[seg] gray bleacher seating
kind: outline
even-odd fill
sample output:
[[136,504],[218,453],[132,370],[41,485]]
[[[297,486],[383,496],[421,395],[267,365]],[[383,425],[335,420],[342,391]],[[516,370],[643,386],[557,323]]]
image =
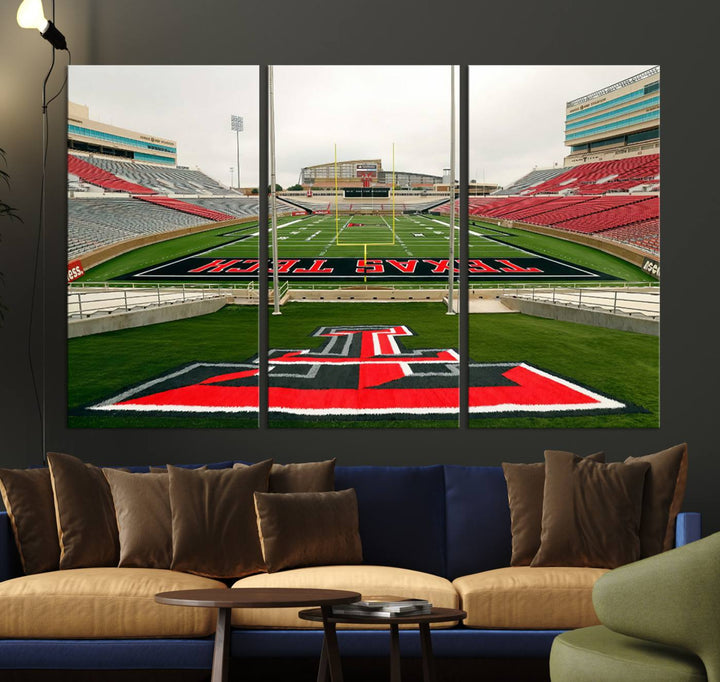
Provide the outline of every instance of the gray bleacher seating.
[[[372,200],[367,198],[349,199],[343,198],[338,201],[337,207],[340,212],[367,212],[378,211],[389,212],[393,210],[392,198],[376,198]],[[399,213],[407,211],[412,212],[420,212],[436,205],[445,200],[441,197],[434,197],[423,202],[405,202],[401,196],[395,201],[395,212]],[[323,197],[313,201],[293,197],[292,202],[310,211],[316,211],[329,210],[334,213],[336,206],[334,197]]]
[[[258,215],[258,198],[248,197],[219,197],[217,198],[198,198],[190,200],[192,203],[203,207],[209,209],[222,212],[233,216],[244,217],[252,217]],[[282,210],[288,207],[283,203],[278,207]]]
[[226,195],[235,192],[220,184],[200,171],[181,168],[159,166],[97,157],[85,159],[96,166],[117,176],[122,179],[150,188],[161,194]]
[[188,227],[206,224],[208,219],[132,199],[99,198],[95,199],[78,199],[68,198],[68,258],[74,258],[97,248],[135,237],[172,231],[182,227]]
[[501,196],[518,194],[531,187],[546,181],[567,171],[569,169],[562,167],[557,168],[551,168],[534,170],[517,180],[508,186],[492,193],[493,196]]

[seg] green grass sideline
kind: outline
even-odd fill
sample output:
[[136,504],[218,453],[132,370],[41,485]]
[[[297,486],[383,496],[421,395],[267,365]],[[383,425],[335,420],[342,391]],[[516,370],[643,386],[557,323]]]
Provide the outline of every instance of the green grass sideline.
[[[659,340],[655,337],[515,314],[470,315],[470,360],[476,362],[524,361],[569,378],[618,399],[644,407],[649,413],[534,418],[526,417],[481,417],[470,420],[475,428],[656,428],[659,424]],[[232,417],[177,416],[159,417],[133,414],[124,417],[72,415],[72,411],[191,362],[242,362],[257,354],[257,309],[229,306],[214,314],[185,320],[68,340],[68,387],[69,425],[80,427],[210,427],[239,428],[256,426],[255,420]],[[312,348],[319,344],[310,335],[317,326],[337,324],[406,324],[417,335],[402,339],[407,348],[457,347],[457,317],[446,316],[441,303],[294,303],[283,306],[283,316],[270,318],[270,344],[276,348]],[[457,424],[452,420],[377,420],[337,422],[281,419],[273,419],[272,426],[283,428],[364,427],[423,427],[452,428]]]

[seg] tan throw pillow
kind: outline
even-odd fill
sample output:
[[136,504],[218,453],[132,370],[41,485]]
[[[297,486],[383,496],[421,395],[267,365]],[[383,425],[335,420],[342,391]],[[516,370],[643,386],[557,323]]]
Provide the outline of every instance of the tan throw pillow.
[[25,575],[58,570],[60,551],[53,496],[49,470],[45,468],[23,470],[0,469],[0,492],[10,520]]
[[169,494],[169,479],[167,472],[159,473],[130,473],[117,470],[105,469],[104,474],[110,485],[114,504],[119,532],[120,554],[118,566],[127,567],[169,569],[172,562],[172,519]]
[[119,558],[119,543],[117,523],[109,485],[100,468],[85,463],[73,456],[57,453],[47,453],[53,492],[60,550],[59,569],[92,567],[117,566]]
[[358,509],[355,490],[349,489],[341,491],[310,493],[255,493],[254,497],[263,556],[269,573],[292,567],[362,563],[362,550],[359,532]]
[[683,443],[653,454],[639,457],[628,457],[625,462],[646,462],[651,466],[646,479],[643,497],[643,508],[640,528],[641,556],[646,557],[671,549],[674,545],[676,517],[681,508],[685,493],[688,463],[687,444]]
[[253,494],[257,491],[266,492],[272,459],[240,469],[190,470],[168,465],[170,502],[172,515],[172,538],[173,552],[172,569],[212,578],[237,578],[263,571],[265,567],[262,557],[255,514]]
[[639,534],[644,480],[650,465],[644,462],[603,464],[565,452],[545,452],[546,470],[543,505],[541,545],[530,566],[575,566],[613,568],[637,560],[640,556],[640,541]]
[[[545,463],[524,464],[502,463],[508,490],[508,497],[511,517],[512,549],[511,566],[529,566],[540,546],[545,475]],[[586,457],[592,461],[605,462],[605,456],[602,451]]]
[[[315,462],[281,464],[273,463],[271,470],[268,491],[274,493],[323,492],[334,490],[334,472],[336,459]],[[236,462],[233,468],[242,468],[248,465]]]

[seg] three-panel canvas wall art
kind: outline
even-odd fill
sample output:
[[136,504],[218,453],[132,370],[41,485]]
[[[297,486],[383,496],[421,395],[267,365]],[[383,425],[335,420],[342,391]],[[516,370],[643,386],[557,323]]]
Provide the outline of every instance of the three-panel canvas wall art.
[[[273,66],[262,84],[258,66],[70,66],[68,121],[68,425],[79,428],[256,428],[261,412],[270,428],[457,428],[462,404],[472,428],[630,428],[659,426],[659,66],[470,66],[467,96],[461,99],[458,67],[438,66]],[[468,183],[459,184],[461,159],[468,154]],[[460,121],[468,120],[468,136],[461,136]],[[468,100],[467,118],[458,103]]]

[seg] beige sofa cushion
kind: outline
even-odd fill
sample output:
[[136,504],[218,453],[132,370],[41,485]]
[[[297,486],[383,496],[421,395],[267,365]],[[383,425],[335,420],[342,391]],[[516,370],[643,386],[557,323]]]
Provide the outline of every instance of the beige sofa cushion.
[[217,615],[213,609],[159,605],[154,600],[154,595],[162,591],[226,587],[222,582],[187,574],[161,569],[103,567],[57,571],[20,577],[0,583],[0,638],[125,638],[205,636],[214,633]]
[[[374,596],[392,596],[427,599],[436,607],[458,608],[458,595],[448,579],[421,572],[399,568],[368,565],[340,565],[336,566],[309,567],[250,576],[237,581],[232,587],[278,587],[339,589],[360,592],[364,598]],[[297,614],[300,609],[279,608],[275,609],[234,609],[231,624],[241,627],[270,628],[317,628],[321,625],[299,619]],[[360,625],[338,625],[338,628],[381,628],[386,626]],[[438,625],[450,628],[453,623]]]
[[594,583],[607,569],[592,568],[538,567],[508,567],[465,576],[455,580],[453,584],[460,596],[461,608],[467,612],[466,626],[477,628],[557,629],[585,627],[599,623],[592,604],[591,594]]

